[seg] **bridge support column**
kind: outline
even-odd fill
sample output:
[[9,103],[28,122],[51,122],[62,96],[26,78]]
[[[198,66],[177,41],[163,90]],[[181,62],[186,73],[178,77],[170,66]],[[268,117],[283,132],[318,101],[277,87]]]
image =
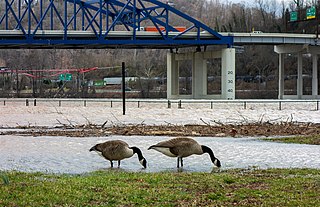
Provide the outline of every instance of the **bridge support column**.
[[318,55],[316,54],[312,54],[312,96],[313,98],[317,98],[318,94],[318,67],[317,69],[318,61]]
[[[235,99],[235,48],[228,48],[221,51],[194,52],[174,54],[176,53],[167,53],[167,98],[170,99],[184,98],[205,99],[211,98],[222,99],[228,99],[230,100]],[[207,59],[211,59],[214,58],[221,58],[221,95],[208,95],[207,92],[208,83],[207,70]],[[179,95],[179,61],[185,61],[188,60],[192,60],[192,95]]]
[[206,61],[204,58],[204,53],[202,52],[195,52],[193,57],[192,80],[192,85],[193,83],[192,90],[192,97],[196,99],[199,98],[205,98],[207,94],[207,66]]
[[222,61],[221,69],[222,67],[221,76],[221,84],[222,82],[221,89],[221,93],[222,91],[221,97],[222,99],[226,99],[231,100],[235,99],[235,49],[233,48],[227,48],[222,50]]
[[279,86],[278,95],[278,99],[283,99],[284,93],[284,54],[280,53],[279,56],[279,78],[278,82]]
[[298,60],[297,77],[297,98],[300,99],[302,98],[303,92],[303,79],[302,74],[303,76],[302,71],[302,53],[298,53]]
[[175,98],[179,95],[179,71],[178,62],[175,57],[177,55],[174,53],[167,53],[167,97],[168,99]]
[[[288,98],[297,99],[315,98],[319,98],[318,89],[318,74],[317,76],[318,70],[317,66],[318,64],[318,56],[320,53],[320,49],[318,46],[302,45],[304,46],[296,45],[278,45],[274,47],[274,51],[279,54],[279,88],[278,99]],[[287,54],[293,54],[297,55],[297,79],[296,83],[297,89],[296,95],[285,95],[284,92],[284,56]],[[312,95],[304,95],[303,92],[303,54],[312,54]]]

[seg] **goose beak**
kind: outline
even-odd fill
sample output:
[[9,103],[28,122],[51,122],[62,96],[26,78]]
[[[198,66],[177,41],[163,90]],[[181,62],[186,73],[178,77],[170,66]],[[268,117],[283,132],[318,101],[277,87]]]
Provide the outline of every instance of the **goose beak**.
[[145,168],[147,168],[147,161],[143,158],[144,159],[140,160],[141,165]]
[[221,167],[221,163],[217,158],[214,162],[214,163],[217,167]]
[[92,152],[90,151],[95,151],[96,150],[96,146],[93,146],[92,149],[91,147],[89,151]]

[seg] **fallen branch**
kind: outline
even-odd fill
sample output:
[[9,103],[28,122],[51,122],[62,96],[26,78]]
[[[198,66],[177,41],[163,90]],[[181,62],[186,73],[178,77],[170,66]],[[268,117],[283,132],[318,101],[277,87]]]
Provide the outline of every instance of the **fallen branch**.
[[82,115],[82,117],[86,119],[88,125],[91,126],[92,124],[87,117],[86,117]]
[[70,123],[69,128],[71,124],[72,129],[73,127],[74,129],[74,126],[70,120],[69,119],[65,119],[69,122],[69,125]]
[[101,125],[101,129],[102,127],[103,129],[108,122],[108,120],[107,120]]
[[211,121],[220,126],[225,126],[225,124],[219,121],[213,120],[211,120]]
[[211,126],[210,123],[206,122],[201,118],[200,119],[201,121],[208,126]]

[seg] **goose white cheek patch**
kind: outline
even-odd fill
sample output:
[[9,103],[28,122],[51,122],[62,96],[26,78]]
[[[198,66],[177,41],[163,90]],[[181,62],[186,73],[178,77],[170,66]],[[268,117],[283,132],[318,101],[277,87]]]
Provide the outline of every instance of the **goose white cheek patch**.
[[103,157],[102,152],[98,151],[95,151],[96,153],[102,157]]

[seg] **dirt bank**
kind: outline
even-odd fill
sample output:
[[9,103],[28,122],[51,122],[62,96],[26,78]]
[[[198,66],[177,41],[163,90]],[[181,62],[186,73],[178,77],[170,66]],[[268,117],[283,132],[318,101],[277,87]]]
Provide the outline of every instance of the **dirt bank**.
[[58,136],[81,137],[93,137],[115,135],[126,135],[128,136],[133,135],[156,136],[196,136],[241,137],[245,137],[266,136],[264,137],[277,136],[304,135],[315,135],[320,133],[320,124],[310,123],[290,123],[257,123],[238,125],[232,125],[230,124],[226,125],[217,123],[214,125],[175,125],[171,124],[165,125],[155,125],[153,126],[140,124],[138,125],[115,125],[111,126],[97,125],[86,125],[70,126],[66,125],[55,127],[45,127],[23,126],[7,129],[3,127],[0,131],[0,135],[12,135],[35,136]]

